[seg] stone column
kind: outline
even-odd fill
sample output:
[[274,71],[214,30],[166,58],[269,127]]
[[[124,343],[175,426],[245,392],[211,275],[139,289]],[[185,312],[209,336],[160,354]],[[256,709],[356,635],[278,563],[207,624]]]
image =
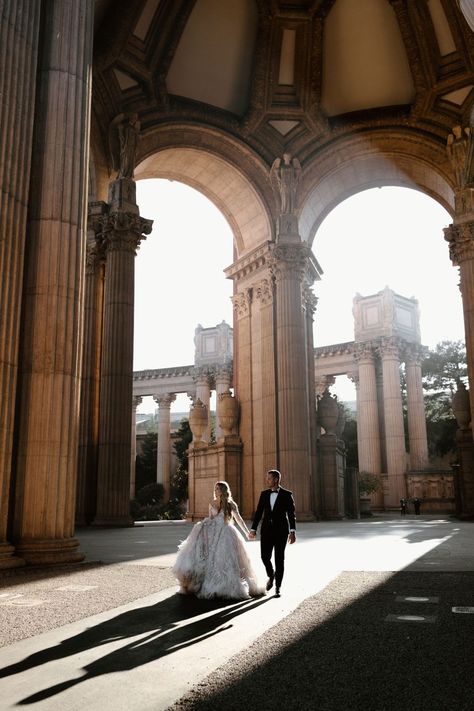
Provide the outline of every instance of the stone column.
[[198,398],[207,409],[208,415],[208,425],[202,436],[202,441],[208,443],[210,439],[212,423],[211,422],[210,400],[211,382],[212,382],[210,373],[205,369],[200,370],[198,367],[195,371],[194,380],[196,384],[196,401]]
[[142,403],[142,397],[138,396],[133,396],[132,401],[132,410],[131,433],[131,457],[130,480],[130,499],[134,499],[136,494],[136,462],[137,452],[136,429],[136,413],[137,407]]
[[261,421],[260,426],[262,433],[262,470],[258,472],[255,479],[253,497],[255,502],[258,501],[259,492],[265,485],[264,475],[268,470],[277,467],[277,430],[276,397],[274,330],[274,284],[271,274],[267,273],[265,277],[255,286],[254,291],[255,306],[260,308],[260,349],[261,361],[260,365],[261,385]]
[[398,341],[394,338],[383,337],[379,346],[382,364],[384,404],[385,438],[387,462],[388,488],[385,504],[390,507],[399,508],[399,499],[406,496],[406,483],[405,479],[406,467],[406,455],[400,377],[400,362]]
[[84,557],[78,550],[78,541],[73,538],[78,446],[81,335],[82,331],[83,287],[90,99],[94,2],[90,0],[81,3],[64,1],[43,3],[41,55],[37,78],[33,156],[26,248],[26,268],[23,289],[21,366],[18,395],[17,466],[15,511],[13,529],[19,555],[32,564],[61,563],[80,560]]
[[282,473],[283,480],[294,493],[299,519],[313,519],[311,508],[311,492],[310,449],[308,419],[308,397],[306,373],[306,343],[304,318],[302,308],[302,283],[308,267],[308,251],[306,246],[301,244],[276,244],[273,249],[272,260],[272,269],[275,279],[276,367],[278,426],[279,467]]
[[129,512],[131,444],[130,429],[130,414],[132,406],[133,372],[134,275],[134,262],[137,249],[144,235],[151,232],[151,221],[141,218],[135,200],[135,182],[128,178],[121,178],[111,183],[109,191],[109,210],[106,234],[106,259],[103,342],[101,370],[99,442],[97,510],[94,526],[123,526],[132,524]]
[[104,245],[104,216],[108,210],[105,202],[95,202],[89,204],[89,233],[86,248],[86,270],[84,300],[84,327],[82,351],[82,366],[78,460],[76,508],[76,525],[80,526],[89,525],[94,519],[96,510],[99,431],[100,371],[103,319],[105,250]]
[[[255,506],[254,493],[256,488],[253,461],[253,424],[252,391],[252,352],[251,329],[251,316],[253,293],[252,288],[246,288],[233,296],[233,302],[235,318],[234,325],[237,335],[238,347],[235,352],[234,373],[238,373],[238,389],[236,393],[240,407],[240,414],[239,433],[243,443],[241,487],[241,500],[240,504],[242,515],[250,517]],[[263,484],[264,479],[263,472],[260,480]]]
[[[462,298],[464,321],[467,365],[470,390],[474,390],[474,260],[474,219],[452,225],[444,230],[445,238],[449,244],[450,257],[454,266],[459,267],[460,281],[460,287]],[[474,422],[474,398],[470,397],[471,422]]]
[[421,364],[423,356],[423,348],[417,344],[408,344],[405,351],[407,394],[407,406],[408,428],[410,459],[410,468],[414,470],[426,468],[428,464],[428,450],[425,409],[423,392]]
[[0,267],[2,278],[2,307],[0,341],[0,460],[0,569],[14,567],[25,564],[23,560],[14,555],[14,548],[7,540],[7,522],[10,505],[10,490],[18,365],[21,304],[27,213],[31,163],[39,31],[40,27],[40,2],[29,0],[11,0],[2,4],[0,27],[1,66],[0,73],[0,163],[1,179],[0,202]]
[[316,406],[316,388],[315,381],[314,358],[313,322],[318,300],[308,285],[306,285],[303,292],[304,302],[306,347],[306,355],[307,363],[306,367],[308,398],[308,415],[310,452],[309,450],[311,477],[311,493],[312,499],[311,508],[315,515],[319,514],[321,510],[320,489],[318,480],[317,461],[317,448],[316,443],[318,435],[317,427]]
[[358,366],[357,415],[358,447],[358,455],[359,471],[381,474],[381,461],[380,438],[378,405],[375,366],[375,356],[372,343],[357,343],[355,356]]
[[216,416],[215,437],[217,441],[224,435],[219,423],[219,412],[220,404],[219,395],[229,391],[230,389],[232,378],[232,370],[231,366],[218,366],[215,377],[216,393]]
[[166,393],[161,395],[154,396],[154,400],[158,405],[159,409],[158,414],[158,435],[157,458],[157,483],[163,484],[164,490],[164,502],[169,501],[170,493],[171,444],[170,413],[171,404],[176,398],[175,394]]

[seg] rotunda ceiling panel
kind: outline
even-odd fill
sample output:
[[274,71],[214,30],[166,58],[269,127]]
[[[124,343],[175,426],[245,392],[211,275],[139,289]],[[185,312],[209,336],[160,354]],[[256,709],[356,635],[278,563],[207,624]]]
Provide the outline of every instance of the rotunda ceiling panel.
[[428,6],[436,36],[438,42],[440,53],[443,56],[456,51],[456,46],[442,5],[441,0],[428,0]]
[[169,93],[206,103],[241,115],[247,107],[251,69],[257,30],[257,10],[254,0],[198,0],[187,23],[170,66],[166,81],[167,89]]
[[405,49],[395,14],[388,0],[337,0],[326,19],[324,30],[322,107],[331,116],[372,108],[412,103],[416,94]]

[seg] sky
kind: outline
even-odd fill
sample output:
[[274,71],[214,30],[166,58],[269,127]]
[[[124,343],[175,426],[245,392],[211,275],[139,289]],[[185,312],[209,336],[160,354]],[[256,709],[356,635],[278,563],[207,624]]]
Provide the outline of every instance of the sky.
[[[358,193],[337,206],[322,223],[313,243],[313,251],[323,270],[322,279],[313,286],[318,300],[314,328],[315,347],[353,340],[352,301],[357,291],[364,296],[376,293],[387,286],[403,296],[417,299],[419,303],[421,338],[424,345],[433,347],[442,340],[464,340],[464,331],[458,269],[452,266],[442,229],[452,222],[446,210],[430,197],[416,190],[394,187],[382,187]],[[136,261],[134,370],[150,369],[192,364],[194,359],[194,330],[199,323],[207,328],[224,320],[232,326],[232,282],[224,277],[223,270],[233,262],[232,232],[222,213],[201,193],[181,183],[160,179],[137,182],[137,199],[142,217],[154,220],[153,232],[141,244]],[[342,400],[355,400],[355,388],[346,376],[340,376],[330,391]],[[174,412],[188,411],[190,400],[182,394],[171,407]],[[151,398],[145,398],[137,412],[153,412],[156,406]]]

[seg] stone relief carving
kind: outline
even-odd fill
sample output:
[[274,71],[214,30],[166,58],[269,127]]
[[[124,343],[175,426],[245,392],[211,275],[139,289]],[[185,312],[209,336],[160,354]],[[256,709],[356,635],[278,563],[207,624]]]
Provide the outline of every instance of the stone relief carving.
[[285,153],[282,158],[275,159],[270,170],[270,179],[279,207],[280,215],[294,215],[296,210],[297,198],[297,190],[300,180],[302,171],[300,161],[296,158],[292,158],[291,154]]
[[447,139],[447,153],[452,167],[456,182],[457,188],[463,188],[471,184],[473,177],[472,173],[473,169],[473,136],[470,127],[462,128],[459,124],[452,129]]
[[121,112],[111,123],[109,129],[109,145],[110,157],[113,169],[117,171],[117,178],[133,178],[137,151],[140,137],[140,123],[138,114],[134,113],[125,114]]
[[232,297],[233,306],[238,318],[241,318],[249,315],[252,296],[250,288],[246,290],[237,294]]
[[259,301],[261,306],[265,306],[270,305],[273,301],[274,296],[273,291],[273,284],[271,278],[265,278],[254,288],[255,297]]
[[474,259],[474,222],[467,222],[457,225],[452,225],[444,229],[444,236],[449,245],[449,254],[454,266],[459,266],[464,262]]

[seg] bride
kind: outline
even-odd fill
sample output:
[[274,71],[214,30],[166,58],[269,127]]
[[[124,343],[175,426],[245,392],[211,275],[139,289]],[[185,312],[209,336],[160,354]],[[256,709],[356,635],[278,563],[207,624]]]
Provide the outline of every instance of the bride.
[[180,584],[179,593],[184,594],[194,594],[199,598],[224,598],[241,600],[265,594],[265,588],[258,585],[257,579],[240,533],[233,524],[235,520],[247,537],[249,531],[238,510],[237,504],[233,501],[229,485],[224,481],[218,481],[214,488],[214,499],[209,505],[209,516],[201,522],[196,523],[187,539],[180,545],[176,561],[172,571]]

